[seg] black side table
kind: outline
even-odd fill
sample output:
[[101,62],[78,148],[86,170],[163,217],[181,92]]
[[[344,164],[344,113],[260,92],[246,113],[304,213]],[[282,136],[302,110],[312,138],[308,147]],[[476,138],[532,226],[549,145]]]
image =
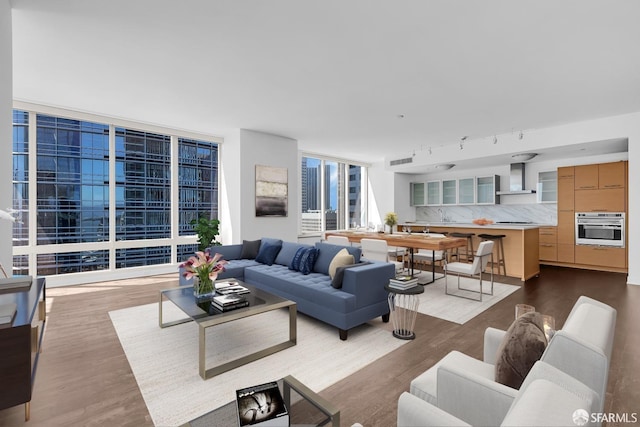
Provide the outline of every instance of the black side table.
[[393,327],[393,334],[396,338],[408,340],[416,339],[414,330],[419,302],[418,294],[424,293],[424,287],[419,285],[406,289],[399,289],[392,287],[387,284],[384,289],[389,293],[388,300],[390,311],[390,315]]

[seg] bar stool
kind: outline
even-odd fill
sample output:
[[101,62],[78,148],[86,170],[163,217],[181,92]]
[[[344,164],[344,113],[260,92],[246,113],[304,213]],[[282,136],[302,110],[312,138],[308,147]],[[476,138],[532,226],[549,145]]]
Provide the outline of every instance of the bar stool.
[[[473,246],[473,240],[472,236],[476,233],[467,233],[451,232],[448,237],[461,238],[467,238],[467,244],[465,249],[464,247],[465,253],[463,254],[468,262],[473,262],[474,254],[475,252]],[[456,257],[457,261],[461,261],[460,260],[459,248],[455,248],[455,252],[452,252],[451,257]]]
[[498,243],[494,245],[497,253],[496,257],[497,261],[490,261],[492,272],[496,264],[498,269],[498,274],[500,274],[500,268],[502,265],[503,273],[506,277],[506,269],[504,248],[503,243],[503,239],[506,235],[480,234],[477,236],[483,240],[490,240]]

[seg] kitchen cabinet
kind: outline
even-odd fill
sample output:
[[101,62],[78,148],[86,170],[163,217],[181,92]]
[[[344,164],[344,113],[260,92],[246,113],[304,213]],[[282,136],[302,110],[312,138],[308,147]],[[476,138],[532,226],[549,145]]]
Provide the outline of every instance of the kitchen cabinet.
[[476,177],[476,204],[499,204],[499,196],[496,195],[496,192],[500,190],[499,181],[499,176],[495,175],[494,176],[480,177]]
[[557,173],[558,181],[557,179],[558,202],[558,211],[574,211],[574,190],[575,182],[574,175],[574,166],[569,167],[562,167],[558,168]]
[[439,205],[442,203],[441,196],[441,181],[428,181],[426,184],[426,189],[427,205]]
[[625,186],[626,166],[624,161],[598,164],[575,166],[575,190],[581,190],[624,188]]
[[421,206],[425,205],[425,183],[421,182],[410,183],[410,206]]
[[442,205],[453,205],[457,204],[457,180],[453,179],[454,180],[442,180]]
[[540,261],[557,261],[557,231],[556,227],[539,227],[539,257]]
[[583,264],[591,266],[601,266],[619,268],[626,268],[626,248],[605,247],[601,246],[577,245],[575,247],[575,264]]
[[575,192],[575,212],[625,212],[625,190],[622,188],[610,188],[612,189],[580,190]]
[[475,204],[475,178],[464,178],[458,180],[458,204]]
[[584,189],[589,190],[594,189],[598,189],[598,164],[591,164],[589,165],[585,165],[575,166],[575,173],[574,178],[575,190],[582,190]]
[[541,172],[538,173],[537,198],[538,203],[556,203],[558,199],[557,195],[558,187],[557,171],[553,171]]

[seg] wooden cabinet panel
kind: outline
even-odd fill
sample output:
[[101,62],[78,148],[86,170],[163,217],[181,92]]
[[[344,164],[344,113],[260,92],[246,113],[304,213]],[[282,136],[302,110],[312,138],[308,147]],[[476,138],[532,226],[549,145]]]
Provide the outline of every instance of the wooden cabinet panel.
[[625,196],[623,187],[618,189],[581,190],[575,191],[575,212],[624,212],[625,208]]
[[557,245],[557,262],[572,263],[572,265],[575,261],[575,244],[573,243],[569,244],[559,243]]
[[575,248],[575,263],[596,266],[603,266],[619,268],[625,268],[626,264],[626,248],[617,248],[594,246],[577,245]]
[[557,245],[548,243],[541,243],[539,246],[539,259],[542,261],[557,261]]
[[563,211],[558,213],[557,241],[557,243],[562,244],[568,244],[575,245],[575,216],[574,212]]
[[558,199],[557,203],[558,207],[558,211],[574,210],[574,167],[563,167],[558,169]]
[[585,189],[599,189],[598,180],[598,164],[593,164],[591,165],[585,165],[575,166],[574,172],[575,180],[574,185],[576,190]]
[[550,243],[554,244],[557,243],[557,232],[556,227],[540,227],[539,230],[539,242],[542,243]]
[[625,162],[614,162],[612,163],[598,164],[598,186],[600,189],[617,188],[625,188]]

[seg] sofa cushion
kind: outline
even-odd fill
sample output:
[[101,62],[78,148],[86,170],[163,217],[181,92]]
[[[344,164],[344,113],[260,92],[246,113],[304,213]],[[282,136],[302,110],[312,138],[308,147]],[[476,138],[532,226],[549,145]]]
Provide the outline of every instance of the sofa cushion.
[[320,242],[317,242],[315,245],[319,252],[313,271],[318,273],[329,274],[329,265],[337,253],[343,249],[346,249],[350,254],[354,256],[354,262],[360,262],[361,249],[357,247],[348,247]]
[[275,263],[276,264],[282,265],[287,267],[291,265],[291,262],[298,249],[303,248],[308,248],[313,247],[309,245],[289,242],[283,242],[281,249],[276,258]]
[[281,248],[282,242],[281,243],[265,241],[264,238],[261,244],[260,249],[256,257],[256,261],[268,265],[272,265],[274,262]]
[[261,244],[261,240],[249,241],[243,239],[242,249],[240,259],[254,259],[257,257]]
[[345,270],[349,268],[357,267],[365,265],[370,264],[370,262],[365,261],[355,264],[347,265],[338,267],[333,278],[331,282],[332,287],[338,289],[342,288],[342,285],[344,277]]
[[535,312],[531,312],[523,315],[514,321],[507,331],[503,340],[497,352],[495,370],[495,381],[518,390],[530,370],[541,357],[547,345],[547,341],[544,331],[542,314]]
[[354,259],[353,255],[349,254],[345,247],[337,253],[334,257],[329,266],[328,273],[329,271],[329,276],[333,279],[335,275],[336,269],[341,266],[351,265],[354,264]]

